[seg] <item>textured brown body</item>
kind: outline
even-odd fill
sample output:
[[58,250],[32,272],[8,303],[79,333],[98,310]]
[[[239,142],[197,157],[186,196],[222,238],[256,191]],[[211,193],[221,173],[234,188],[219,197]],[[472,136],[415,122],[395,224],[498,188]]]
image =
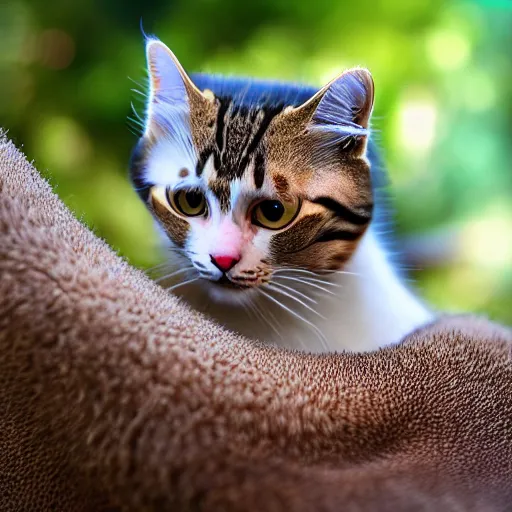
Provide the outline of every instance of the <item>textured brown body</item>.
[[474,318],[449,318],[412,335],[399,346],[371,354],[311,356],[279,350],[235,337],[186,307],[117,257],[105,244],[79,223],[10,143],[0,141],[0,511],[92,511],[111,506],[122,510],[301,511],[512,510],[512,334],[508,330]]

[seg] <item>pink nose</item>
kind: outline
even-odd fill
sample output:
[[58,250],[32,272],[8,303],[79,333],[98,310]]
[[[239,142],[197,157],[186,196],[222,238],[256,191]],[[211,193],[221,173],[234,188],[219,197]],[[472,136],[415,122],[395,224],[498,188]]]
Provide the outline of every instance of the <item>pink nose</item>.
[[232,268],[240,261],[240,258],[235,257],[231,256],[211,256],[211,260],[214,265],[222,271],[225,272],[229,271]]

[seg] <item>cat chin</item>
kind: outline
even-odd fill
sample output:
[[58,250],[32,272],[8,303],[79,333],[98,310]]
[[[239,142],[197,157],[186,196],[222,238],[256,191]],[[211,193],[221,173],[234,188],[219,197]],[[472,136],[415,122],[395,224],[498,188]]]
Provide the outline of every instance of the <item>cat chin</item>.
[[210,298],[215,302],[232,306],[243,306],[247,305],[253,301],[257,294],[257,290],[253,288],[246,288],[242,289],[238,288],[221,285],[211,282],[206,282],[204,285]]

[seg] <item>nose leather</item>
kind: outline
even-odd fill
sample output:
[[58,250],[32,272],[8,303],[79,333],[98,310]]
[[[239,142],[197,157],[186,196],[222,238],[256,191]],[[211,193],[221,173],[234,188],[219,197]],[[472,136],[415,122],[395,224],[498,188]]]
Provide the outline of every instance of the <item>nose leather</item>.
[[229,256],[222,255],[218,256],[211,256],[211,260],[214,265],[219,269],[224,272],[228,271],[240,261],[240,258]]

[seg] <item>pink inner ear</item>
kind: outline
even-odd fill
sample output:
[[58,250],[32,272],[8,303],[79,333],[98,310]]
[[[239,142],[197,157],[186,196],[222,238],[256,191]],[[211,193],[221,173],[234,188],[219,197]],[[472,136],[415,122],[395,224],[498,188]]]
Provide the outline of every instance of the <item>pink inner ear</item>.
[[164,97],[175,102],[182,103],[187,102],[187,95],[183,80],[171,53],[164,44],[157,40],[153,40],[148,43],[147,48],[148,69],[150,73],[152,84],[153,100]]
[[213,239],[210,254],[216,258],[223,257],[239,260],[240,259],[243,240],[241,229],[228,217],[224,217],[217,229],[217,235]]

